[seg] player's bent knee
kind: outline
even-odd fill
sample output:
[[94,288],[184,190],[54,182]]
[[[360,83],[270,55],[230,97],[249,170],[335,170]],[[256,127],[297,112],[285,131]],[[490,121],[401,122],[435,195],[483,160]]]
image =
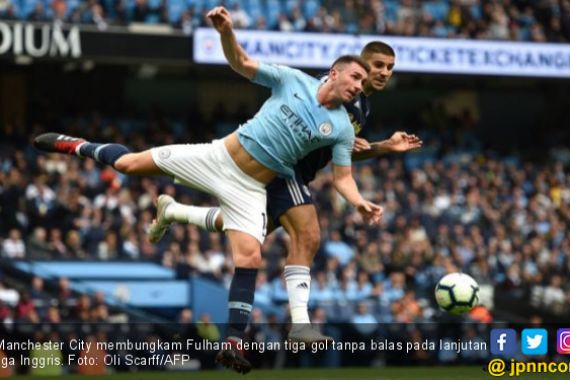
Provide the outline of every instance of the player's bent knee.
[[125,174],[135,174],[137,170],[137,165],[136,160],[132,158],[132,154],[127,154],[116,161],[113,167],[118,171]]
[[236,267],[251,268],[259,268],[262,263],[260,242],[251,235],[240,231],[228,230],[227,232],[230,239],[230,242],[234,263]]
[[222,231],[223,229],[223,217],[221,212],[219,212],[216,218],[215,223],[215,229],[218,231]]
[[261,253],[259,251],[255,252],[245,252],[241,251],[243,252],[238,252],[234,253],[234,258],[233,256],[234,262],[236,267],[247,268],[260,268],[262,263]]
[[144,152],[126,154],[118,159],[113,166],[115,170],[128,175],[158,175],[163,174],[154,161],[149,150]]
[[262,260],[261,255],[251,255],[246,258],[246,261],[244,267],[249,268],[260,268],[262,263]]

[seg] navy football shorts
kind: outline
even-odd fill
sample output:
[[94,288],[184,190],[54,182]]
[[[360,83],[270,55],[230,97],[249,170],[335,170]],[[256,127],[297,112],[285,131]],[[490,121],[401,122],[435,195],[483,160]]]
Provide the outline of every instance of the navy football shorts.
[[271,218],[275,228],[281,225],[278,218],[288,210],[296,206],[307,204],[312,204],[313,202],[309,188],[305,184],[300,175],[296,171],[294,179],[276,178],[266,186],[267,194],[267,210],[270,218]]

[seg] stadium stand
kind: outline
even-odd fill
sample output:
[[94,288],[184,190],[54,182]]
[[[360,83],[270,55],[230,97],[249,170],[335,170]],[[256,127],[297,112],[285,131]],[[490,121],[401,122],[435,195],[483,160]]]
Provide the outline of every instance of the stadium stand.
[[[386,207],[382,229],[368,228],[331,188],[331,174],[325,170],[312,185],[320,220],[322,243],[314,264],[310,304],[312,322],[336,339],[390,338],[420,342],[439,333],[429,327],[402,329],[400,323],[448,321],[433,301],[433,286],[445,273],[462,270],[480,283],[482,304],[466,317],[469,321],[558,322],[570,312],[570,288],[567,280],[570,270],[570,187],[568,137],[568,90],[560,87],[544,96],[539,90],[557,80],[486,78],[484,85],[460,76],[448,76],[449,81],[403,74],[398,85],[430,90],[426,97],[397,95],[407,100],[382,99],[396,114],[404,102],[420,102],[440,91],[472,86],[493,125],[480,125],[471,112],[449,114],[435,101],[414,115],[384,123],[373,120],[369,139],[385,138],[397,128],[418,134],[426,142],[421,151],[356,164],[357,180],[366,197]],[[180,336],[218,340],[223,334],[213,322],[225,322],[224,302],[233,267],[223,234],[208,233],[191,226],[174,226],[159,245],[149,244],[145,235],[154,213],[153,201],[159,193],[167,193],[184,203],[212,206],[212,199],[188,188],[173,185],[170,179],[128,178],[92,162],[65,156],[39,154],[31,148],[30,137],[52,129],[93,140],[116,141],[136,149],[185,141],[205,141],[225,135],[250,116],[245,104],[231,114],[220,99],[203,90],[216,81],[211,92],[235,88],[219,69],[191,67],[192,79],[203,76],[207,81],[189,84],[189,92],[167,90],[168,84],[178,82],[184,69],[156,68],[166,83],[145,81],[140,69],[124,62],[106,71],[107,61],[86,65],[73,61],[45,64],[40,59],[31,66],[9,66],[8,76],[30,70],[29,82],[4,82],[4,95],[28,86],[31,96],[19,94],[29,105],[26,123],[4,119],[0,134],[0,328],[18,327],[8,333],[22,339],[33,337],[38,326],[60,325],[51,332],[69,340],[76,336],[104,341],[106,337],[171,338],[175,321],[185,327]],[[225,2],[237,25],[247,29],[564,43],[570,40],[570,1],[396,0],[231,0]],[[0,0],[0,20],[81,24],[91,30],[107,31],[136,23],[177,28],[189,35],[205,24],[204,11],[223,2],[216,0]],[[265,241],[263,266],[258,275],[251,339],[281,342],[287,335],[283,322],[288,321],[287,292],[281,276],[289,238],[279,230]],[[132,112],[114,86],[137,80],[143,97],[176,98],[177,117],[152,106],[149,112]],[[391,364],[480,363],[487,358],[475,350],[461,354],[418,352],[412,359],[388,353],[382,360]],[[302,366],[367,365],[375,359],[363,352],[357,359],[331,352],[318,356],[303,355],[286,359]],[[275,352],[251,358],[258,368],[287,362]],[[454,338],[479,339],[487,333],[474,324],[454,333]],[[202,367],[213,366],[213,353],[193,352]],[[188,95],[208,100],[184,109]],[[90,103],[107,105],[108,110],[84,112]],[[507,98],[510,114],[494,104],[500,97]],[[521,119],[543,118],[535,130]],[[84,74],[90,78],[76,87],[67,85]],[[83,332],[65,327],[68,322],[87,326]],[[535,151],[516,151],[524,139]],[[149,323],[172,324],[171,329],[151,328]],[[61,95],[66,100],[55,106],[51,101]],[[87,95],[89,86],[104,88]],[[489,134],[500,143],[489,146]],[[371,328],[375,322],[395,324]],[[14,106],[3,96],[5,109]],[[191,65],[185,52],[180,60]],[[243,94],[256,100],[260,94]],[[44,334],[33,339],[51,339]],[[187,37],[174,33],[186,43]]]
[[[561,162],[532,163],[516,155],[504,155],[485,150],[470,129],[472,121],[467,116],[452,135],[439,134],[429,118],[420,133],[428,143],[422,151],[402,158],[391,157],[358,165],[358,180],[366,196],[385,206],[383,229],[370,229],[331,191],[331,173],[324,172],[313,184],[322,231],[322,244],[313,269],[316,281],[311,298],[312,307],[335,322],[348,322],[364,309],[378,321],[399,322],[431,320],[437,313],[430,297],[435,283],[444,273],[460,270],[470,273],[490,295],[484,302],[492,309],[492,292],[508,292],[514,297],[532,292],[535,305],[558,315],[567,311],[570,292],[559,285],[569,269],[567,253],[570,243],[567,233],[570,178]],[[152,217],[152,198],[161,192],[166,192],[187,203],[209,204],[210,199],[195,191],[172,185],[168,179],[154,181],[144,178],[126,178],[85,161],[59,156],[39,155],[31,149],[21,131],[7,130],[2,139],[2,221],[0,225],[2,257],[18,260],[96,260],[101,262],[119,260],[151,261],[171,270],[170,280],[196,274],[226,286],[232,268],[223,235],[203,232],[192,226],[175,226],[160,244],[153,246],[146,241],[145,232]],[[264,319],[271,314],[285,321],[287,296],[280,274],[287,238],[277,231],[265,243],[265,264],[259,280],[256,298]],[[182,128],[178,134],[165,133],[162,123],[130,122],[96,116],[67,119],[67,131],[83,127],[94,140],[109,132],[120,139],[120,125],[147,125],[140,130],[130,129],[124,137],[132,146],[143,147],[148,133],[156,137],[154,143],[190,139]],[[53,276],[70,276],[65,266],[59,266]],[[91,273],[92,286],[105,287],[96,281],[99,275]],[[107,129],[106,125],[118,125],[119,129]]]
[[434,0],[423,1],[411,0],[239,0],[224,1],[210,0],[92,0],[88,1],[72,0],[5,0],[0,3],[0,19],[39,21],[53,20],[65,23],[94,25],[101,30],[106,30],[109,26],[124,25],[131,23],[169,24],[189,34],[197,27],[207,26],[205,11],[222,3],[230,9],[236,28],[269,30],[372,34],[449,38],[549,42],[568,42],[570,38],[570,0],[544,1]]

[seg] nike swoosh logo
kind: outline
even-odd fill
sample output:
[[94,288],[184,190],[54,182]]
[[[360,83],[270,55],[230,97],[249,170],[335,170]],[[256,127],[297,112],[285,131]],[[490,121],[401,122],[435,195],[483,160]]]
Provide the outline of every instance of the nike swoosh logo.
[[300,100],[304,100],[296,93],[294,93],[294,97]]

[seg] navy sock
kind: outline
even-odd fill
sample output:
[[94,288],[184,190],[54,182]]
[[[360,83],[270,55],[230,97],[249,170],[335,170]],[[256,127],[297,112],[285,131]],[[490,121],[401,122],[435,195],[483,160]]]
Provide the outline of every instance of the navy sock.
[[103,164],[113,166],[118,159],[124,155],[130,152],[128,148],[120,144],[108,144],[90,143],[89,142],[82,144],[79,148],[79,155],[91,158]]
[[253,306],[254,297],[257,273],[258,269],[240,268],[236,268],[235,273],[230,286],[228,308],[229,306],[229,323],[227,336],[235,336],[242,339],[248,323]]

